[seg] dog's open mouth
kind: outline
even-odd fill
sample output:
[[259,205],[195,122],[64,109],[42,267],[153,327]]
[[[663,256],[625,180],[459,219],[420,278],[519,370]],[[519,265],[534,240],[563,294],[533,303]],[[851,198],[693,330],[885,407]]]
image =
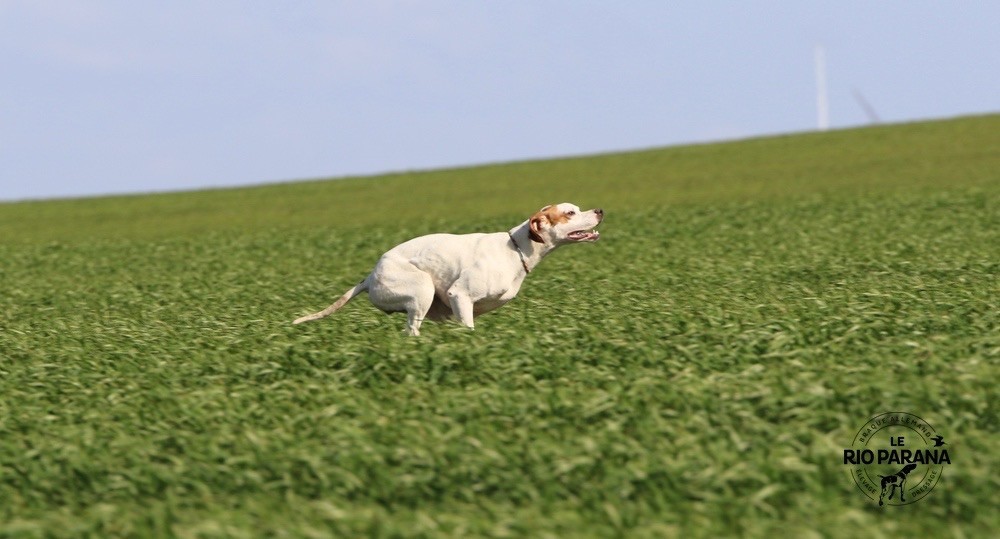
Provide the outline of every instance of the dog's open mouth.
[[571,232],[567,235],[567,238],[573,241],[598,241],[600,234],[597,230],[578,230]]

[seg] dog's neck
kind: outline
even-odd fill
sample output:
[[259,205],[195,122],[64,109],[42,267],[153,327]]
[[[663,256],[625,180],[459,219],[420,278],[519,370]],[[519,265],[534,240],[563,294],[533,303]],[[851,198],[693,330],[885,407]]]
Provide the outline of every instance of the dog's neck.
[[529,221],[525,221],[508,232],[514,243],[515,249],[519,251],[524,269],[529,273],[539,264],[542,258],[558,246],[548,243],[539,243],[531,239],[530,234]]

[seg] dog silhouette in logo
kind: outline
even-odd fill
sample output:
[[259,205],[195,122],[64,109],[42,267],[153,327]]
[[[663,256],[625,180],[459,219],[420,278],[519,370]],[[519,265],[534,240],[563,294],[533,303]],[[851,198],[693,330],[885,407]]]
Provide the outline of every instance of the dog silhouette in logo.
[[913,463],[905,465],[898,473],[888,476],[881,476],[881,491],[879,501],[879,506],[884,506],[883,498],[886,494],[887,486],[889,489],[889,494],[888,498],[891,500],[897,488],[899,489],[901,502],[905,502],[904,489],[907,475],[913,471],[917,465]]
[[947,443],[943,441],[943,436],[939,435],[936,436],[931,438],[931,439],[935,441],[935,443],[934,447],[938,447],[942,446],[946,444]]

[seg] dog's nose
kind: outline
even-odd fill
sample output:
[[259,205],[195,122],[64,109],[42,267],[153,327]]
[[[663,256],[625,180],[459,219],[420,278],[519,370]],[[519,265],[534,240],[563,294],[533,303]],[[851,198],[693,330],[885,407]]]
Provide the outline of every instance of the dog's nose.
[[600,220],[603,220],[604,215],[604,211],[600,208],[597,208],[593,210]]

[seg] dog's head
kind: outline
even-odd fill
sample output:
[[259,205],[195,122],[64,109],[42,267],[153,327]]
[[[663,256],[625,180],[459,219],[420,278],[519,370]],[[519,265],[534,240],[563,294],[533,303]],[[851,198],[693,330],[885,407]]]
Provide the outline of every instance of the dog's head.
[[530,238],[534,241],[540,243],[547,243],[555,246],[568,243],[593,242],[599,240],[599,234],[594,228],[603,220],[604,212],[600,208],[584,211],[574,204],[566,203],[544,206],[529,219]]

